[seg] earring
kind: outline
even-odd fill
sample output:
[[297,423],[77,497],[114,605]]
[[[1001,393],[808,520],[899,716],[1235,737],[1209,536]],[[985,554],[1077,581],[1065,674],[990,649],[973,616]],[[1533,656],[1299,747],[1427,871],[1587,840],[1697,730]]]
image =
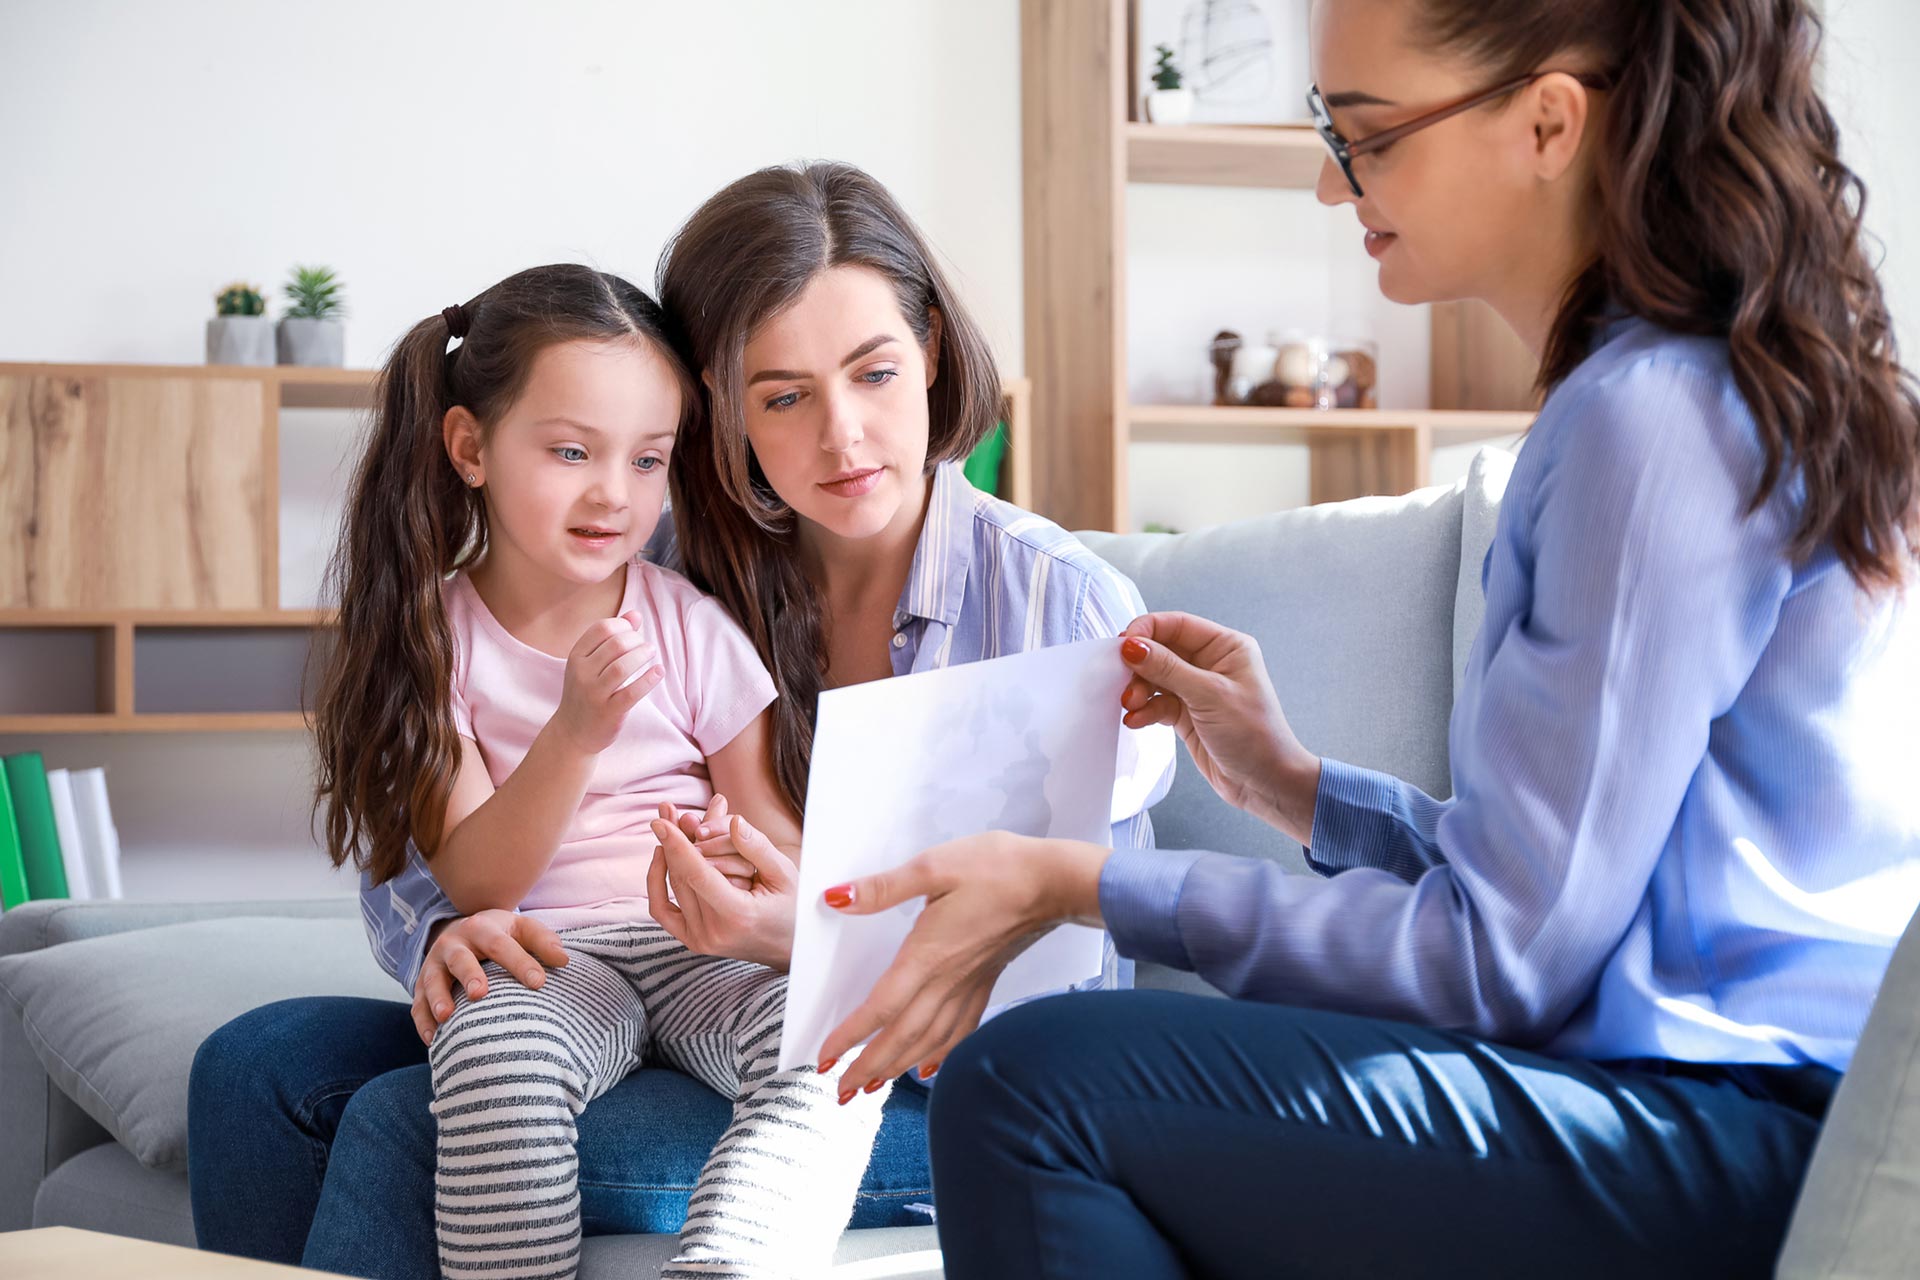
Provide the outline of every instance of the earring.
[[469,472],[466,477],[468,485],[473,486],[477,483],[474,473]]

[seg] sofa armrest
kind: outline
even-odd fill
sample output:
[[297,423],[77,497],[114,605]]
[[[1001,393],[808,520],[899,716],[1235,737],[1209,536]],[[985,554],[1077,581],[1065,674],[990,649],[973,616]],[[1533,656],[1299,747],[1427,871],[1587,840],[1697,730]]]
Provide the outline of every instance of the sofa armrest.
[[[31,1228],[33,1199],[43,1177],[75,1154],[112,1139],[107,1132],[52,1083],[28,1042],[17,1009],[0,999],[0,1136],[0,1232]],[[262,915],[313,918],[356,917],[359,909],[354,898],[202,903],[50,900],[23,904],[0,915],[0,955],[18,954],[81,939],[207,918]]]

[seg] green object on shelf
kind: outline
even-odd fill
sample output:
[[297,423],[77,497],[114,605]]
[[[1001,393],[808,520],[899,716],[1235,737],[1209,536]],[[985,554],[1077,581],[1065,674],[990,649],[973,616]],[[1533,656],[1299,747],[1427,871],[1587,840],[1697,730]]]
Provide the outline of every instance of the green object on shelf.
[[69,892],[43,759],[37,751],[6,756],[2,762],[7,779],[26,877],[29,897],[34,900],[67,898]]
[[30,899],[23,858],[12,804],[4,770],[0,770],[0,910],[15,908]]
[[1004,496],[1002,488],[1002,469],[1008,442],[1007,424],[1001,420],[975,448],[963,463],[963,474],[975,488],[998,497]]

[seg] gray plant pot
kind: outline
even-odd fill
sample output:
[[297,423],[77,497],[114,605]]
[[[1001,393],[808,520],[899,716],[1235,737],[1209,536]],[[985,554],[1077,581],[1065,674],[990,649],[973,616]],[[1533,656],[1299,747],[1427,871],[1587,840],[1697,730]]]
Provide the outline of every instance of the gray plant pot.
[[279,323],[277,333],[278,364],[284,365],[332,367],[344,367],[344,327],[340,321],[331,319],[283,318]]
[[229,315],[209,318],[206,331],[206,362],[211,365],[272,366],[275,362],[274,323],[265,315]]

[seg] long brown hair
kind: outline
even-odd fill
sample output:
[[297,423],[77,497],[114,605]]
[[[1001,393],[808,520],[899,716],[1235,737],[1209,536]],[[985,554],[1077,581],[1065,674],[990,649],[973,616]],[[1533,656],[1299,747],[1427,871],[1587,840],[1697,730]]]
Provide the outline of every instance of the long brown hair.
[[999,418],[1001,391],[990,349],[937,264],[927,242],[883,185],[856,167],[834,163],[765,168],[731,184],[704,203],[668,243],[658,270],[660,298],[679,330],[686,360],[710,379],[706,413],[696,415],[678,448],[670,478],[683,566],[694,584],[719,598],[749,634],[776,681],[774,768],[780,787],[795,808],[803,810],[817,696],[826,682],[826,623],[817,590],[802,569],[795,541],[795,517],[770,486],[748,447],[744,423],[743,351],[753,330],[794,302],[820,271],[850,265],[871,268],[891,282],[902,315],[923,346],[937,333],[937,376],[928,391],[930,427],[927,467],[966,456]]
[[378,379],[373,423],[350,486],[340,538],[327,574],[327,594],[338,602],[339,636],[326,655],[313,716],[318,759],[315,812],[324,811],[324,844],[334,866],[351,860],[380,884],[404,869],[408,839],[429,855],[439,844],[460,748],[450,708],[454,647],[441,592],[447,576],[482,559],[489,543],[484,498],[457,475],[443,443],[442,424],[448,410],[463,405],[479,420],[483,438],[520,395],[540,350],[567,341],[639,341],[657,348],[683,380],[683,419],[695,411],[692,381],[671,345],[660,306],[621,277],[570,263],[527,269],[499,282],[459,307],[466,333],[451,351],[454,308],[417,323],[396,345]]
[[1750,509],[1757,509],[1783,480],[1797,474],[1806,490],[1791,553],[1799,560],[1828,543],[1862,589],[1900,588],[1907,580],[1920,536],[1920,395],[1898,356],[1887,310],[1862,231],[1865,185],[1840,159],[1838,130],[1816,87],[1816,55],[1823,28],[1805,0],[1413,0],[1415,39],[1486,67],[1490,82],[1554,65],[1556,57],[1588,57],[1611,82],[1596,141],[1595,254],[1565,294],[1542,357],[1541,389],[1551,389],[1586,357],[1602,314],[1617,306],[1671,331],[1725,337],[1733,374],[1758,426],[1767,461]]

